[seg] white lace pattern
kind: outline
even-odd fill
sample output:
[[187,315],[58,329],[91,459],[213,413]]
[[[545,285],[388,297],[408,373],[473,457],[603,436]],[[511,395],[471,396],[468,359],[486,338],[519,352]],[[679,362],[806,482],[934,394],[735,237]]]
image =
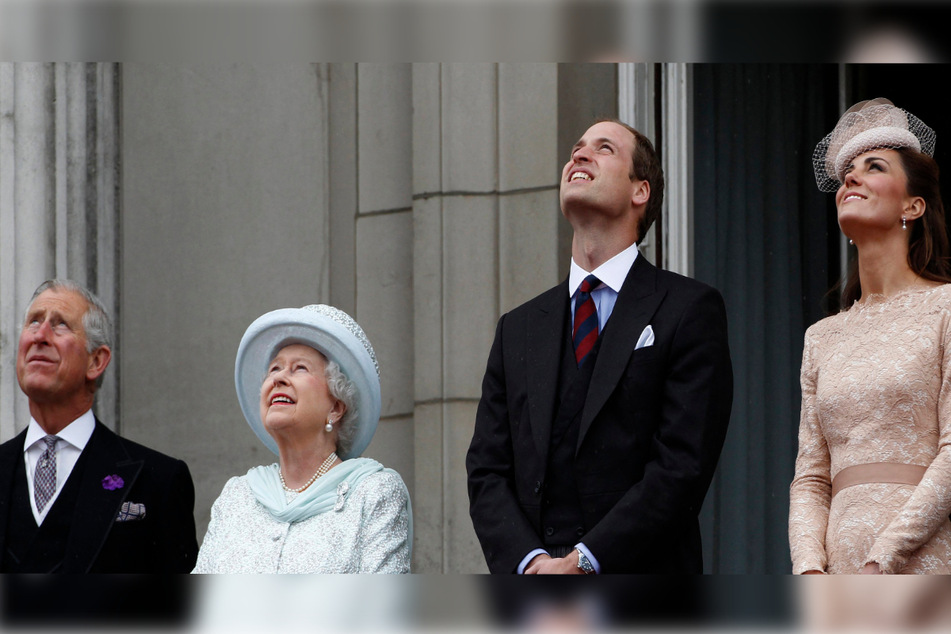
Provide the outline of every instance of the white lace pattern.
[[[951,285],[906,291],[890,297],[870,296],[848,310],[814,324],[806,333],[801,375],[802,399],[798,457],[790,494],[789,536],[794,574],[816,569],[832,573],[856,573],[868,562],[878,562],[886,573],[951,573],[951,323]],[[921,465],[928,468],[919,486],[879,483],[860,484],[844,489],[831,499],[831,479],[845,467],[882,462]]]
[[[402,481],[395,473],[382,471],[368,476],[351,489],[345,480],[338,487],[334,509],[298,522],[287,523],[276,520],[255,498],[244,476],[231,478],[212,507],[210,524],[200,549],[194,573],[406,573],[410,572],[409,516],[408,501]],[[287,493],[289,499],[299,494]]]

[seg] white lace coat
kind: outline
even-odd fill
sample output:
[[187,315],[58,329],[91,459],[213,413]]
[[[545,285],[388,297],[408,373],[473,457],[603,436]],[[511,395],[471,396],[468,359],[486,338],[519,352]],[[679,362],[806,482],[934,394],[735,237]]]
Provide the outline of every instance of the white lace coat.
[[[244,476],[230,478],[212,508],[210,524],[199,552],[194,573],[408,573],[410,569],[410,545],[408,541],[409,513],[405,488],[399,476],[390,472],[378,472],[364,478],[351,491],[344,482],[337,487],[337,499],[334,509],[299,522],[289,523],[278,521],[255,499]],[[288,493],[288,501],[298,494]]]

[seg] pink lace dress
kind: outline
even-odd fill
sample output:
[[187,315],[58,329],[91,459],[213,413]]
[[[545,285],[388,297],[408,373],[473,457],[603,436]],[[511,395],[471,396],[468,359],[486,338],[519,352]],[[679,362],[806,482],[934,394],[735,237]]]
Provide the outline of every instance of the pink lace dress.
[[[789,538],[794,574],[816,569],[832,573],[858,573],[866,562],[877,561],[886,573],[951,573],[951,304],[951,285],[905,291],[891,297],[871,296],[847,310],[816,323],[806,331],[801,374],[802,400],[798,458],[790,493]],[[875,482],[853,485],[831,496],[831,480],[844,468],[871,463],[899,463],[927,468],[918,486]]]

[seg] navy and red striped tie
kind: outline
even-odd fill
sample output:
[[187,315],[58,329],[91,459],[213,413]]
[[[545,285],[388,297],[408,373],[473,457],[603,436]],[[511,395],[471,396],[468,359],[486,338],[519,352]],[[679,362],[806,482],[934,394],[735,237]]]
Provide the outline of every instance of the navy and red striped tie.
[[576,359],[579,367],[597,342],[599,327],[598,317],[595,305],[591,292],[601,284],[600,280],[593,275],[588,275],[581,283],[576,301],[575,312],[572,336]]

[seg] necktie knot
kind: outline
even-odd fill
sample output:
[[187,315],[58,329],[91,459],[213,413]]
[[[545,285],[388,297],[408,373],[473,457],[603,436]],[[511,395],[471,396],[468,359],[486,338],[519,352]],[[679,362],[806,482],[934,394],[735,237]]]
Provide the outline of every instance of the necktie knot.
[[597,277],[592,274],[586,277],[582,282],[579,288],[580,292],[585,293],[589,293],[602,283]]

